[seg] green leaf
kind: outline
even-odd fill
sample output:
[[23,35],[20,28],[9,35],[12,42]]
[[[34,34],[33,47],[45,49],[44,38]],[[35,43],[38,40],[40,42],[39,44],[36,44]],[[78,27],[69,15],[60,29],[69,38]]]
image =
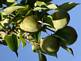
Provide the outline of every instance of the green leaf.
[[21,41],[22,40],[18,39],[18,48],[20,45]]
[[2,20],[1,13],[0,11],[0,22]]
[[33,40],[39,41],[41,38],[41,32],[40,31],[38,32],[34,32],[36,33],[32,34],[32,37],[35,39]]
[[23,6],[11,6],[6,8],[5,8],[2,13],[4,15],[8,15],[15,11],[19,9],[26,8]]
[[70,48],[65,49],[74,56],[74,53],[72,49]]
[[42,6],[46,6],[46,3],[41,1],[36,1],[34,5],[36,7],[37,6],[41,7]]
[[39,61],[47,61],[47,59],[45,55],[41,53],[37,53],[39,54]]
[[9,19],[5,19],[1,21],[0,22],[2,27],[4,27],[5,24],[8,24]]
[[3,17],[3,15],[1,11],[0,13],[0,21],[2,21]]
[[22,37],[24,36],[20,35],[20,39],[22,42],[23,49],[26,45],[26,40]]
[[52,16],[48,15],[49,16],[44,16],[43,21],[44,23],[42,24],[49,26],[49,27],[53,27],[54,28],[52,20],[53,20]]
[[36,7],[32,10],[37,11],[42,10],[46,10],[48,8],[40,7]]
[[0,30],[3,30],[3,27],[1,23],[0,24]]
[[66,11],[68,11],[77,6],[79,3],[69,2],[67,2],[63,4],[59,6],[58,6],[57,10]]
[[14,0],[7,0],[7,2],[11,2],[12,3],[16,1]]
[[43,18],[43,21],[37,21],[43,25],[43,26],[42,30],[46,32],[45,30],[47,29],[54,32],[55,29],[54,28],[52,20],[53,20],[52,16],[48,15],[46,17],[46,14]]
[[64,49],[68,52],[74,56],[74,52],[73,52],[72,48],[68,48],[68,47],[63,45],[62,48]]
[[17,51],[18,49],[18,45],[17,41],[18,43],[17,36],[14,34],[10,34],[12,35],[6,35],[4,38],[4,39],[6,42],[8,46],[12,51],[16,53],[17,57],[18,55]]
[[50,9],[56,9],[58,7],[54,4],[49,4],[47,7]]

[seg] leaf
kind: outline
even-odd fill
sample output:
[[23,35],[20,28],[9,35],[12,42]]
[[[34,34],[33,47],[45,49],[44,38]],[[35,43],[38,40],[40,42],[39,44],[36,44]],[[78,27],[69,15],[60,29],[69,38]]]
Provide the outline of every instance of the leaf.
[[66,11],[68,11],[77,6],[79,3],[69,2],[67,2],[63,4],[59,6],[58,6],[57,10]]
[[40,31],[38,32],[34,32],[36,33],[32,34],[32,37],[37,41],[39,41],[41,38],[41,32]]
[[[67,41],[58,35],[53,35],[57,38],[59,38],[59,40],[60,46],[68,52],[72,54],[74,56],[73,50],[72,49],[67,47],[66,42],[63,41]],[[61,39],[61,40],[60,41],[60,39]]]
[[2,20],[1,15],[1,11],[0,14],[0,22]]
[[22,40],[18,39],[18,48],[20,45],[21,41]]
[[32,10],[37,11],[42,10],[46,10],[48,8],[40,7],[36,7]]
[[6,35],[4,38],[4,39],[6,42],[8,46],[12,51],[16,53],[17,57],[18,55],[17,51],[18,49],[18,45],[17,41],[18,43],[17,36],[14,34],[10,34],[12,35]]
[[73,55],[74,57],[74,53],[72,49],[71,48],[67,48],[67,51]]
[[41,53],[37,53],[39,54],[39,61],[47,61],[47,59],[45,55]]
[[55,32],[55,29],[51,27],[49,27],[47,26],[46,28],[51,31],[54,32]]
[[22,8],[26,8],[23,6],[12,6],[5,8],[2,13],[4,14],[2,15],[8,15],[17,10]]
[[1,10],[0,15],[0,21],[4,20],[3,19],[3,15]]
[[23,49],[26,45],[26,40],[22,37],[24,36],[20,35],[20,39],[22,42]]
[[17,0],[7,0],[7,2],[11,2],[12,3],[16,1]]
[[50,9],[56,9],[58,7],[54,4],[49,4],[47,7]]
[[34,5],[36,7],[37,6],[41,7],[42,6],[46,6],[46,3],[41,1],[36,1]]
[[47,15],[49,16],[44,16],[43,22],[45,22],[42,24],[49,26],[49,27],[53,27],[54,28],[52,20],[53,20],[52,16]]
[[0,24],[0,30],[3,30],[3,27],[1,23]]
[[1,21],[0,22],[2,27],[4,27],[5,24],[8,24],[9,19],[5,19]]
[[66,51],[70,53],[74,56],[74,53],[72,49],[67,47],[68,46],[62,46],[62,49],[63,47]]
[[42,29],[45,33],[46,32],[46,28],[47,29],[54,32],[54,28],[52,20],[53,20],[52,17],[53,16],[47,15],[46,17],[46,14],[43,18],[43,21],[37,21],[43,25]]

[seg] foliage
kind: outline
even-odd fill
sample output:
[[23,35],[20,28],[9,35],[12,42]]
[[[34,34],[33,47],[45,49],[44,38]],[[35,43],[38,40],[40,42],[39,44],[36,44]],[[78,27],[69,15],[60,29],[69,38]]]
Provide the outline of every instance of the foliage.
[[[46,56],[44,55],[48,55],[57,57],[58,54],[57,54],[60,49],[59,48],[61,47],[65,49],[65,50],[73,55],[74,55],[73,50],[67,46],[74,44],[77,39],[77,33],[75,29],[73,27],[69,26],[68,25],[68,24],[70,20],[70,16],[68,12],[73,8],[78,5],[78,3],[70,2],[63,3],[62,5],[58,5],[51,2],[51,0],[23,0],[19,3],[16,2],[16,0],[0,0],[0,44],[3,45],[8,46],[12,51],[16,53],[17,57],[18,55],[18,51],[17,53],[20,43],[22,43],[22,46],[25,47],[28,41],[30,43],[32,47],[32,51],[38,53],[39,57],[39,61],[47,61]],[[41,36],[41,32],[48,33],[47,30],[51,31],[51,35],[47,35],[46,37]],[[51,10],[53,10],[55,11],[51,14],[47,13]]]

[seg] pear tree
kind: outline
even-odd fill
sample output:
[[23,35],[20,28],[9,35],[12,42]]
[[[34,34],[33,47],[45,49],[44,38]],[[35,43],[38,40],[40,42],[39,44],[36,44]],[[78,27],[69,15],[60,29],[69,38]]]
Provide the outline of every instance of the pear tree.
[[[53,56],[57,57],[59,55],[58,52],[60,50],[60,46],[61,47],[73,55],[74,55],[72,48],[68,47],[69,46],[74,44],[77,40],[78,35],[76,30],[71,26],[69,26],[70,19],[71,17],[69,13],[69,11],[78,5],[79,5],[79,3],[71,2],[66,2],[60,5],[53,3],[52,0],[21,0],[18,4],[17,0],[0,0],[0,44],[5,46],[9,48],[10,48],[11,52],[12,50],[18,57],[18,48],[20,47],[20,43],[22,43],[22,45],[23,49],[26,45],[28,41],[30,43],[32,48],[31,50],[35,53],[37,53],[39,57],[39,61],[47,61],[46,55]],[[41,35],[43,33],[41,32],[47,33],[47,35],[45,37]],[[51,15],[49,12],[50,10],[54,10],[54,13],[53,11]],[[48,34],[49,32],[50,30],[51,34]],[[48,29],[49,31],[47,31]]]

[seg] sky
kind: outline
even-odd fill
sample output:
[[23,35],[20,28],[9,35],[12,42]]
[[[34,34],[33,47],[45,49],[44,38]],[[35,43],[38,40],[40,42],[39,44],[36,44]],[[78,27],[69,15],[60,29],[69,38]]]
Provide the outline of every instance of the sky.
[[[69,10],[70,17],[71,15],[70,23],[67,25],[74,27],[76,29],[78,36],[77,41],[72,45],[68,47],[71,47],[73,50],[75,55],[73,56],[69,53],[64,50],[65,49],[60,48],[60,50],[58,52],[58,58],[54,58],[56,57],[46,55],[48,61],[80,61],[81,59],[81,5],[79,5],[73,9],[70,11]],[[0,46],[0,61],[38,61],[39,60],[38,57],[37,53],[32,52],[31,47],[31,46],[32,45],[28,44],[23,48],[20,46],[19,50],[18,48],[19,57],[17,58],[14,52],[13,52],[8,48],[4,46]],[[53,0],[53,3],[57,4],[61,4],[65,2],[74,2],[81,3],[81,0]]]

